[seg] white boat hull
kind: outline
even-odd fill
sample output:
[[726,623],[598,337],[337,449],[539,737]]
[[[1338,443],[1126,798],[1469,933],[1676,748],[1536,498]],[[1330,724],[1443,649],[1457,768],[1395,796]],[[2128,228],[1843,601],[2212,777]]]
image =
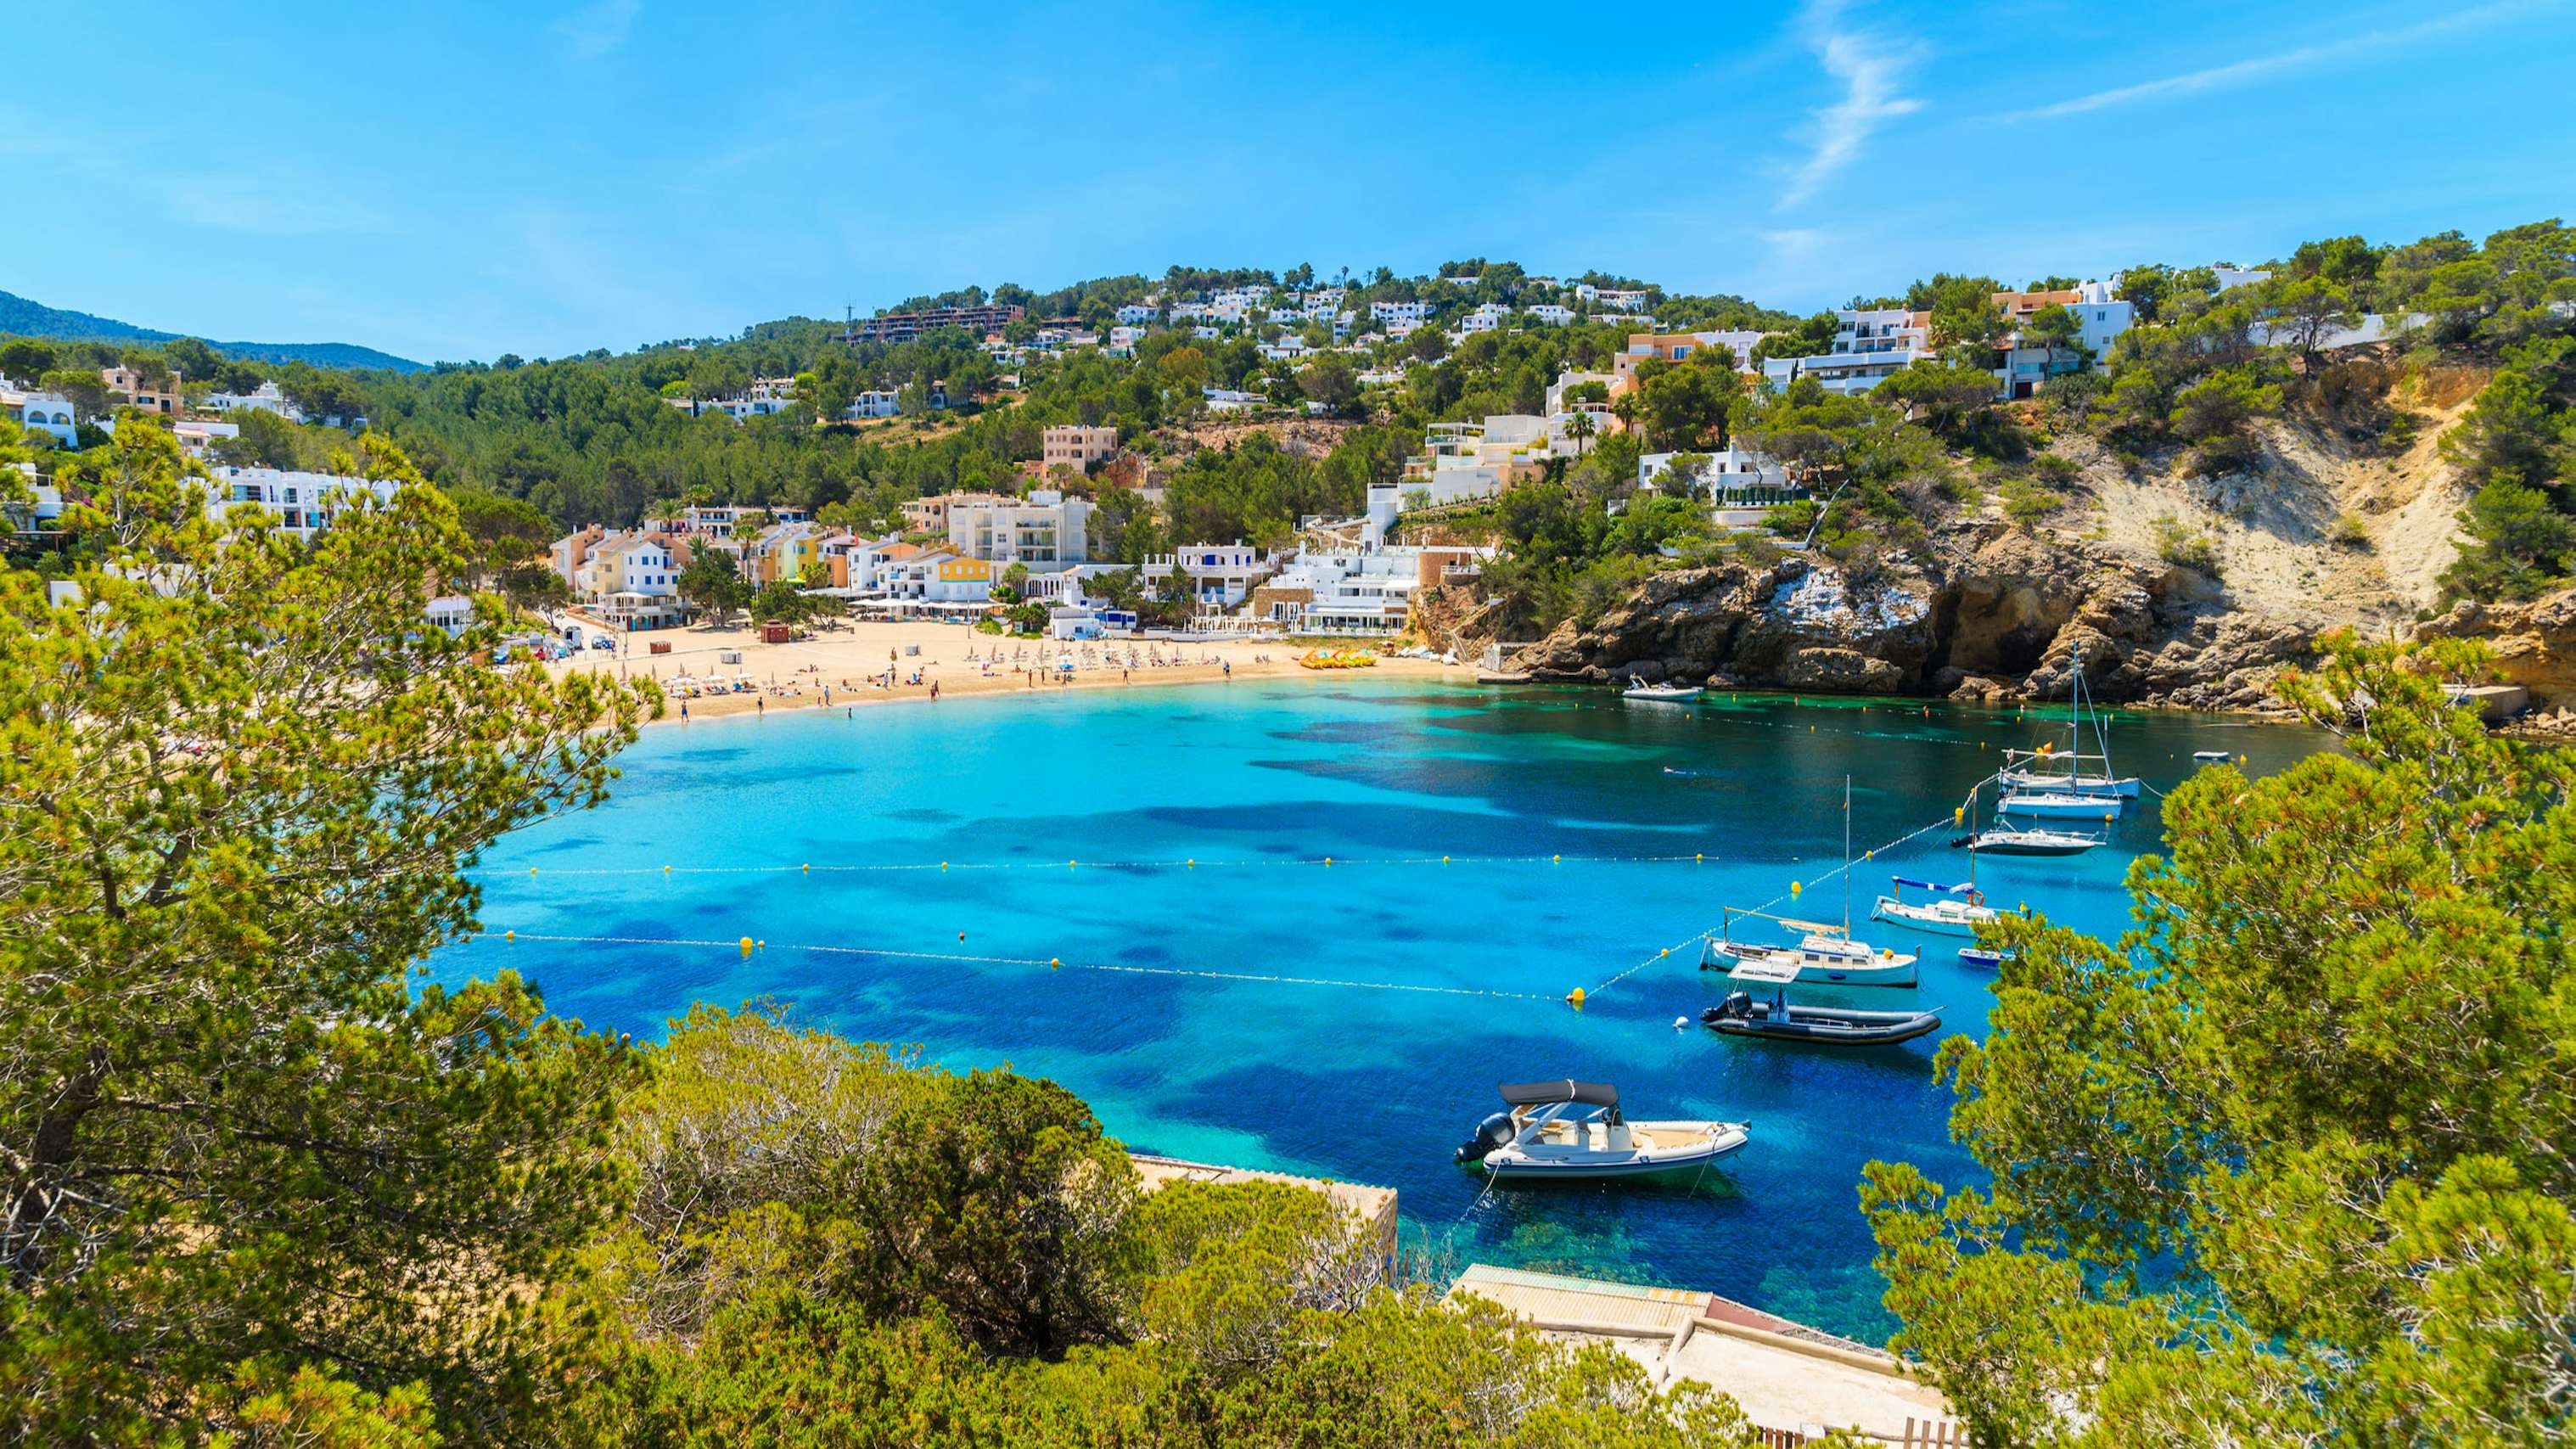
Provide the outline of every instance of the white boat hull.
[[1790,964],[1798,967],[1795,983],[1856,986],[1911,987],[1917,985],[1918,956],[1886,952],[1846,961],[1809,961],[1799,949],[1752,946],[1738,946],[1719,941],[1714,947],[1716,954],[1737,961]]
[[1510,1180],[1635,1178],[1696,1171],[1742,1149],[1750,1139],[1745,1123],[1671,1121],[1628,1123],[1631,1134],[1653,1144],[1615,1153],[1606,1149],[1562,1143],[1511,1144],[1488,1153],[1479,1164],[1493,1178]]
[[1999,813],[2037,818],[2070,819],[2098,821],[2124,813],[2124,802],[2121,797],[2109,795],[2091,796],[2067,795],[2053,793],[2045,796],[2007,795],[1997,805]]
[[2003,913],[1995,908],[1956,902],[1914,903],[1881,896],[1873,907],[1872,918],[1929,933],[1972,937],[1977,926],[1999,920]]
[[2139,798],[2142,783],[2137,777],[2114,778],[2099,776],[2073,776],[2063,772],[2056,772],[2007,769],[1998,774],[1998,783],[2007,789],[2018,789],[2060,794],[2115,796],[2125,799]]
[[1676,689],[1629,689],[1621,691],[1624,699],[1667,702],[1679,702],[1697,698],[1703,691],[1699,687]]

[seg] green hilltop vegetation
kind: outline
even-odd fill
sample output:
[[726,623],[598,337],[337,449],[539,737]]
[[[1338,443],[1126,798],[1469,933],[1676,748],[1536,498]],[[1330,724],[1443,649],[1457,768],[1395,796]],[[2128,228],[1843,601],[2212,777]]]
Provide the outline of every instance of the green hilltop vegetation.
[[[2409,373],[2444,364],[2493,373],[2486,395],[2442,444],[2478,490],[2464,521],[2471,540],[2445,583],[2452,597],[2529,597],[2575,571],[2576,232],[2551,220],[2472,239],[2450,232],[2395,246],[2344,236],[2301,245],[2263,283],[2220,291],[2212,268],[2141,264],[2117,275],[2140,320],[2108,354],[2048,383],[2035,402],[1998,406],[1975,357],[2008,325],[1987,300],[1999,279],[1944,274],[1861,304],[1928,310],[1941,351],[1863,398],[1833,397],[1806,383],[1769,396],[1706,350],[1680,366],[1649,360],[1627,408],[1634,424],[1475,519],[1510,555],[1486,580],[1505,602],[1497,625],[1520,635],[1615,600],[1641,575],[1764,543],[1713,535],[1701,510],[1668,493],[1623,512],[1640,452],[1711,450],[1737,441],[1777,456],[1831,506],[1781,509],[1774,527],[1847,559],[1915,545],[1927,524],[1995,492],[2025,522],[2062,507],[2071,470],[2052,442],[2089,433],[2128,458],[2175,459],[2209,474],[2248,464],[2261,420],[2290,419],[2397,453],[2421,421],[2390,400]],[[1125,359],[1086,349],[1029,355],[1009,379],[963,330],[846,346],[839,323],[797,318],[748,327],[740,337],[394,374],[222,361],[195,342],[57,347],[78,368],[110,354],[236,385],[270,374],[311,413],[363,415],[448,491],[524,502],[553,525],[626,524],[679,499],[797,504],[838,525],[892,528],[901,501],[949,489],[1017,489],[1049,423],[1108,424],[1171,483],[1161,518],[1129,490],[1099,482],[1096,556],[1128,562],[1191,540],[1286,542],[1301,514],[1357,512],[1368,480],[1396,478],[1428,422],[1537,411],[1561,370],[1606,370],[1632,326],[1626,315],[1595,312],[1565,326],[1508,327],[1448,344],[1437,324],[1364,353],[1267,362],[1257,343],[1302,327],[1309,342],[1330,340],[1319,322],[1230,327],[1216,340],[1158,328]],[[1568,278],[1537,285],[1514,263],[1467,259],[1424,277],[1185,269],[1088,281],[1044,293],[1009,285],[906,299],[904,308],[1006,302],[1028,309],[1014,341],[1054,316],[1103,329],[1119,306],[1159,291],[1168,300],[1247,282],[1348,286],[1347,308],[1382,300],[1425,300],[1444,323],[1478,304],[1573,299]],[[1808,356],[1830,347],[1832,315],[1799,318],[1729,296],[1678,296],[1647,288],[1661,330],[1770,329],[1760,355]],[[1272,430],[1203,442],[1204,387],[1263,393],[1277,422],[1317,412],[1340,426],[1329,454],[1283,448]],[[322,467],[346,440],[253,418],[227,460]],[[720,396],[779,375],[796,378],[806,405],[746,423],[684,413],[667,398]],[[2422,319],[2390,344],[2327,350],[2333,331],[2371,313]],[[906,416],[867,426],[817,425],[864,389],[896,391]],[[2025,323],[2025,335],[2073,334],[2054,307]],[[1402,383],[1362,385],[1360,373],[1402,367]]]
[[[182,334],[154,330],[84,312],[53,308],[7,292],[0,292],[0,335],[114,343],[119,345],[162,343],[179,340]],[[345,343],[286,343],[218,342],[209,344],[215,352],[227,357],[276,364],[299,362],[317,367],[350,370],[418,371],[425,365],[368,347]]]
[[[561,1019],[517,976],[445,986],[417,979],[426,955],[479,929],[468,865],[504,831],[602,798],[621,750],[662,703],[652,684],[484,665],[507,613],[488,597],[463,638],[417,627],[426,599],[473,573],[478,548],[445,490],[410,486],[305,543],[253,521],[211,525],[166,431],[131,425],[56,464],[77,606],[55,604],[31,570],[0,570],[0,1441],[55,1446],[632,1446],[1751,1446],[1740,1412],[1710,1385],[1655,1385],[1617,1352],[1566,1349],[1492,1309],[1442,1300],[1436,1256],[1378,1282],[1381,1249],[1321,1197],[1287,1185],[1138,1187],[1125,1154],[1073,1095],[1004,1070],[954,1076],[756,1004],[691,1006],[648,1044]],[[1858,1191],[1911,1353],[1986,1445],[2546,1444],[2568,1427],[2567,1309],[2576,1292],[2576,1184],[2563,1146],[2576,1119],[2576,758],[2489,736],[2442,688],[2478,663],[2474,645],[2360,646],[2344,640],[2286,698],[2347,742],[2268,780],[2204,769],[2165,802],[2168,850],[2132,873],[2137,931],[2114,944],[2033,919],[2010,924],[1991,1031],[1939,1057],[1980,1182],[1941,1186],[1906,1164],[1873,1164]],[[347,442],[346,471],[419,482],[401,447],[375,432]]]

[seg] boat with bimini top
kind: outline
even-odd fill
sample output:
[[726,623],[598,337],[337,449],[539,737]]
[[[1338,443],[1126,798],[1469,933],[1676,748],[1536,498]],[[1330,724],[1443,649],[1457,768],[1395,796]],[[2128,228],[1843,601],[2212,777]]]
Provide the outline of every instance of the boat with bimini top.
[[1501,1085],[1499,1090],[1507,1110],[1487,1116],[1455,1153],[1455,1162],[1499,1180],[1625,1178],[1698,1171],[1747,1145],[1750,1123],[1688,1120],[1627,1121],[1621,1113],[1618,1091],[1612,1084],[1561,1080]]

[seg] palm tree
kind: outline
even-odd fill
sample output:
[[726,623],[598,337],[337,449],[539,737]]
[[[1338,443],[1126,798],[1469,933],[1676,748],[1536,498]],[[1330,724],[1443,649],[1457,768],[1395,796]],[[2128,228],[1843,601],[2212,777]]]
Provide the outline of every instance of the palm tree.
[[661,498],[652,501],[645,510],[645,516],[648,521],[666,525],[678,522],[684,516],[685,506],[677,498]]
[[1577,442],[1578,460],[1583,456],[1586,443],[1597,431],[1592,415],[1585,411],[1576,411],[1567,422],[1565,433]]

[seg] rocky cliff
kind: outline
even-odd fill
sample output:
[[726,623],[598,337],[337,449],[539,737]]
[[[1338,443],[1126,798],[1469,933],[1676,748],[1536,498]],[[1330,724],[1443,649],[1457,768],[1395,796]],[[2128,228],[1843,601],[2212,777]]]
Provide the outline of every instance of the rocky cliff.
[[[2075,466],[2046,516],[2029,524],[2009,522],[1997,494],[1928,522],[1928,543],[1858,575],[1821,555],[1656,574],[1591,623],[1569,623],[1510,662],[1540,679],[1609,682],[1637,676],[1777,687],[2007,699],[2061,697],[2079,648],[2089,683],[2106,699],[2226,710],[2272,708],[2271,679],[2310,656],[2317,636],[2349,626],[2374,636],[2405,632],[2435,600],[2438,574],[2454,555],[2455,518],[2466,492],[2437,445],[2473,398],[2484,374],[2437,369],[2392,382],[2385,400],[2410,419],[2407,429],[2356,437],[2320,423],[2264,422],[2247,466],[2220,476],[2196,476],[2179,453],[2154,460],[2116,455],[2092,437],[2060,434],[2046,445]],[[2496,640],[2507,675],[2576,711],[2574,604],[2562,602],[2453,614],[2428,625]],[[2176,535],[2195,542],[2195,567],[2166,562]]]
[[1955,528],[1915,555],[1859,574],[1820,555],[1661,573],[1588,625],[1570,622],[1506,662],[1540,680],[1576,682],[1662,681],[1884,694],[1936,694],[1995,699],[2062,696],[2079,650],[2088,683],[2103,699],[2243,710],[2269,704],[2268,682],[2281,667],[2308,657],[2315,631],[2301,622],[2233,608],[2220,587],[2191,570],[2149,563],[2121,550],[2090,542],[2044,542],[2006,523],[1974,522]]
[[2416,627],[2418,636],[2480,640],[2486,645],[2502,681],[2523,686],[2529,692],[2532,715],[2524,722],[2526,729],[2546,735],[2576,736],[2576,589],[2565,589],[2530,602],[2481,604],[2465,601]]

